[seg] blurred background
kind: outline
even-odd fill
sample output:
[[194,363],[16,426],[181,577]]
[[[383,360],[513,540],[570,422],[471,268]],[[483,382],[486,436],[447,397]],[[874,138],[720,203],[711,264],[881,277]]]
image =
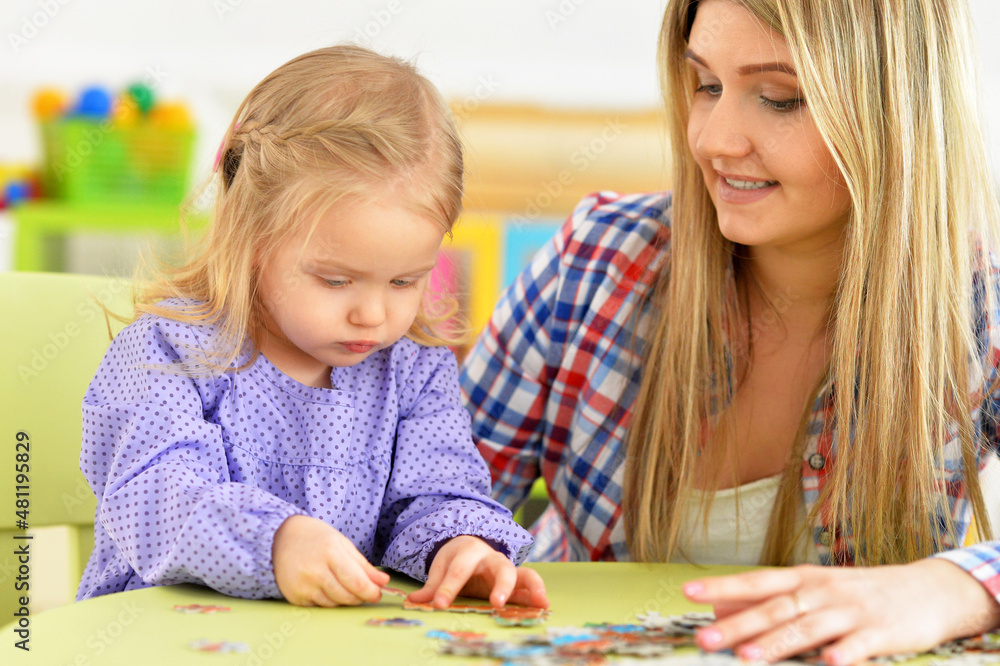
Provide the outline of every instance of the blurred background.
[[[89,86],[105,90],[114,104],[133,84],[147,87],[157,105],[166,105],[164,125],[179,125],[178,110],[190,120],[190,135],[166,142],[186,147],[183,184],[194,187],[207,179],[217,146],[237,105],[250,88],[276,66],[309,49],[347,41],[413,60],[452,102],[465,139],[469,168],[466,207],[471,217],[502,232],[488,239],[470,228],[468,243],[512,240],[505,227],[523,228],[537,222],[547,232],[583,194],[600,189],[643,191],[670,187],[664,164],[665,146],[659,118],[654,46],[665,0],[509,0],[501,4],[458,0],[285,0],[182,0],[140,4],[123,0],[8,0],[3,11],[0,70],[0,175],[7,182],[43,169],[43,113],[32,111],[32,99],[41,91],[60,92],[73,107]],[[51,208],[20,226],[54,231],[24,244],[22,265],[18,265],[17,226],[8,213],[0,218],[0,269],[57,269],[91,273],[130,273],[139,239],[170,245],[170,215],[146,211],[148,224],[128,210],[95,211]],[[982,103],[991,137],[991,153],[996,156],[1000,114],[1000,45],[994,37],[1000,13],[996,0],[971,0],[981,44],[983,78]],[[84,181],[69,192],[41,192],[92,204],[128,203]],[[86,135],[48,135],[49,145],[64,151],[64,167],[77,157],[73,148],[91,149]],[[504,266],[512,268],[537,241],[514,242],[516,259],[503,252],[491,288],[505,283]],[[85,180],[84,168],[62,168],[58,181]],[[12,194],[15,199],[38,195],[32,187]],[[458,279],[470,281],[468,266],[457,266]]]
[[[217,147],[238,104],[253,85],[280,64],[307,50],[340,42],[352,42],[413,61],[450,100],[465,140],[469,168],[466,207],[469,214],[462,257],[487,244],[505,244],[507,227],[539,224],[551,234],[551,222],[564,217],[580,197],[596,189],[652,190],[666,187],[662,135],[656,109],[655,44],[662,0],[644,0],[622,4],[595,0],[489,3],[395,0],[341,2],[241,0],[182,0],[170,3],[134,3],[123,0],[19,0],[5,4],[4,43],[0,56],[0,162],[16,177],[18,169],[57,165],[42,200],[70,198],[75,206],[22,212],[0,222],[0,267],[129,274],[138,248],[157,230],[155,241],[170,249],[168,213],[115,207],[122,203],[153,202],[94,184],[86,159],[102,163],[94,169],[115,169],[115,163],[105,161],[110,141],[95,140],[83,131],[53,133],[62,115],[52,116],[53,95],[62,94],[71,109],[80,109],[89,87],[105,91],[113,108],[132,85],[144,86],[154,99],[143,120],[156,120],[174,144],[191,144],[187,182],[194,187],[207,180]],[[478,293],[497,291],[504,280],[504,247],[496,246],[498,275],[472,277],[468,257],[456,259],[455,279]],[[178,109],[190,119],[193,139],[177,133]],[[18,245],[18,230],[52,230],[42,237]],[[146,137],[121,150],[156,151]],[[126,169],[137,169],[136,159],[122,158]],[[31,108],[41,90],[44,108]],[[51,154],[43,155],[43,136]],[[468,309],[486,310],[477,302]]]
[[[175,0],[166,3],[121,0],[4,0],[0,30],[0,270],[38,270],[130,276],[141,250],[176,252],[180,247],[177,208],[182,195],[207,180],[219,142],[238,104],[255,83],[280,64],[310,49],[348,41],[414,61],[450,101],[465,141],[468,168],[466,210],[437,279],[458,293],[474,327],[483,326],[501,289],[552,234],[579,198],[595,190],[649,191],[669,188],[656,75],[656,37],[665,0],[507,0],[501,3],[448,0]],[[970,0],[979,36],[982,79],[981,102],[994,166],[1000,153],[1000,4],[995,0]],[[41,583],[35,611],[63,603],[75,584],[58,564],[36,561],[35,580]],[[37,531],[36,552],[55,556],[64,550],[57,532]],[[65,109],[86,111],[88,126],[67,119]],[[142,180],[120,180],[151,169],[157,174]],[[131,110],[116,104],[128,94],[134,102]]]

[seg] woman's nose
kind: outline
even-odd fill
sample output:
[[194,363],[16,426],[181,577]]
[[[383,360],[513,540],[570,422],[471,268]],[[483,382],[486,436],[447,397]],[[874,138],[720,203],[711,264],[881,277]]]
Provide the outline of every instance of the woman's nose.
[[722,157],[744,157],[753,151],[753,144],[749,135],[746,110],[723,94],[710,106],[692,114],[691,119],[692,147],[700,158],[710,160]]

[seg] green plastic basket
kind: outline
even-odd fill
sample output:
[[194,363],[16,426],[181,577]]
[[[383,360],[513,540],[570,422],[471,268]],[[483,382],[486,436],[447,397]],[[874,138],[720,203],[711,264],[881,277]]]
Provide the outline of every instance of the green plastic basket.
[[133,201],[179,203],[186,196],[195,135],[192,128],[163,127],[142,120],[131,126],[117,126],[105,121],[70,118],[41,123],[43,150],[43,180],[46,196],[64,200],[80,202]]

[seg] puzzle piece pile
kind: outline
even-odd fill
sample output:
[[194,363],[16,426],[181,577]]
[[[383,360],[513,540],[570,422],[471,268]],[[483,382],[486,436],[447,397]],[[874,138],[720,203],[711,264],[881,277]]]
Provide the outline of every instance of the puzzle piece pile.
[[439,652],[450,655],[486,657],[503,660],[507,664],[603,664],[610,655],[637,657],[647,660],[668,655],[676,648],[693,646],[695,630],[712,622],[715,616],[704,613],[691,613],[681,616],[664,617],[654,612],[638,616],[639,624],[599,624],[589,623],[583,627],[550,628],[543,634],[521,637],[520,641],[487,641],[484,637],[464,638],[433,635],[442,640]]
[[[501,661],[506,666],[521,666],[630,664],[636,666],[738,666],[747,664],[730,652],[674,654],[676,648],[695,647],[694,634],[697,629],[712,623],[715,619],[712,613],[689,613],[677,616],[664,616],[651,612],[637,616],[637,624],[603,624],[588,623],[582,627],[549,628],[546,633],[519,637],[518,641],[490,641],[482,634],[434,631],[426,635],[440,641],[439,652],[446,655],[490,658]],[[890,664],[930,656],[929,666],[1000,666],[1000,633],[952,641],[920,655],[914,653],[894,655],[872,659],[868,664]],[[782,666],[821,664],[818,650],[778,663]]]
[[[950,666],[1000,666],[1000,633],[986,633],[978,636],[953,640],[935,647],[924,653],[902,653],[872,658],[866,663],[871,664],[891,664],[900,663],[923,657],[932,657],[925,663],[929,666],[940,666],[946,663]],[[786,664],[822,664],[818,649],[797,656],[795,659],[781,663]]]
[[[440,654],[468,657],[483,657],[500,661],[505,666],[519,666],[631,664],[638,666],[734,666],[747,664],[730,652],[710,653],[701,651],[684,654],[673,654],[676,648],[695,647],[694,635],[697,630],[714,622],[714,613],[694,613],[671,616],[651,612],[637,615],[637,624],[586,623],[583,627],[550,628],[543,634],[521,636],[516,640],[488,640],[485,633],[431,630],[425,635],[438,641]],[[1000,633],[988,633],[975,637],[951,641],[921,654],[912,653],[892,655],[869,660],[868,664],[892,664],[930,656],[929,666],[1000,666]],[[500,626],[534,626],[544,623],[551,613],[546,608],[508,607],[497,609],[487,605],[454,604],[443,609],[404,600],[408,594],[396,588],[382,587],[383,592],[404,597],[403,610],[489,614]],[[819,649],[782,662],[778,666],[796,666],[821,664]],[[384,626],[420,626],[400,618],[379,621]]]

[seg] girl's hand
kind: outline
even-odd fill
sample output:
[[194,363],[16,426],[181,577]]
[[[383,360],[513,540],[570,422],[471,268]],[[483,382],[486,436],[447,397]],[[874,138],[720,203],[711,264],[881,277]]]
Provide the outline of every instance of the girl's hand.
[[509,559],[477,536],[462,535],[451,539],[441,546],[433,559],[425,586],[409,595],[408,600],[418,603],[431,603],[438,608],[444,608],[452,604],[459,594],[481,598],[487,598],[494,607],[502,607],[508,602],[535,607],[547,608],[549,604],[542,579],[534,570],[515,567]]
[[807,650],[823,646],[821,658],[832,666],[850,664],[878,655],[923,651],[948,640],[982,633],[1000,625],[1000,607],[979,582],[955,564],[945,560],[927,559],[906,565],[859,568],[805,566],[757,571],[738,575],[700,579],[683,585],[684,594],[693,602],[714,604],[718,621],[699,631],[695,640],[705,650],[733,649],[743,659],[776,661]]
[[285,520],[276,532],[273,540],[272,553],[275,577],[279,590],[287,601],[298,606],[325,606],[356,605],[366,602],[377,602],[381,597],[380,586],[389,583],[389,574],[376,570],[346,537],[330,525],[318,519],[296,514]]

